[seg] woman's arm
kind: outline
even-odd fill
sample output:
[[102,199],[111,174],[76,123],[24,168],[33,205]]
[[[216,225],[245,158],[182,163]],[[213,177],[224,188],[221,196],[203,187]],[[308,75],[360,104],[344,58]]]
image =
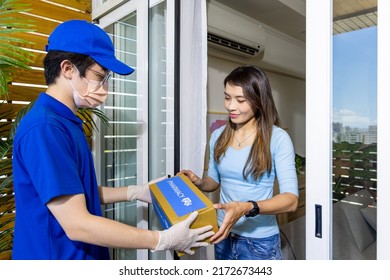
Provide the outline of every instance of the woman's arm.
[[[230,232],[232,228],[239,219],[250,211],[253,207],[252,203],[248,202],[240,202],[235,201],[224,204],[219,203],[214,205],[215,208],[225,211],[224,219],[218,231],[215,235],[211,237],[210,241],[215,244],[221,241],[227,237]],[[288,212],[292,212],[296,210],[298,205],[298,197],[291,193],[282,193],[284,194],[279,194],[269,199],[258,201],[255,202],[259,205],[260,214],[265,215],[276,214]]]

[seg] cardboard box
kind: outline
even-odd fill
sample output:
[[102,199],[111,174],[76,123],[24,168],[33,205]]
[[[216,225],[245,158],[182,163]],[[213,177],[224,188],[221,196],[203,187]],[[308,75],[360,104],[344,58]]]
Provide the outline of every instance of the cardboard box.
[[[197,211],[199,214],[195,221],[192,223],[191,228],[197,228],[209,225],[213,225],[213,231],[217,233],[218,229],[216,210],[213,207],[213,203],[183,174],[166,179],[150,185],[151,194],[154,211],[158,218],[163,228],[166,229],[179,222],[186,219],[192,211]],[[185,255],[181,252],[177,252],[179,256]],[[209,243],[209,238],[205,240]]]

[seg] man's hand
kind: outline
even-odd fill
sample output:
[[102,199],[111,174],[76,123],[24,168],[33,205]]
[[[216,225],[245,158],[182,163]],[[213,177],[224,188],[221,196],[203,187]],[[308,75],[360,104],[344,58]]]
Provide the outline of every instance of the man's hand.
[[188,216],[186,220],[180,222],[174,225],[168,229],[160,232],[160,236],[159,241],[156,247],[153,251],[159,251],[171,249],[181,251],[193,256],[194,252],[191,248],[205,247],[209,244],[203,240],[213,235],[212,226],[210,225],[200,228],[194,229],[190,229],[190,226],[197,217],[199,213],[195,211]]
[[165,176],[153,180],[142,186],[138,186],[132,185],[128,186],[127,193],[127,200],[130,201],[138,200],[149,203],[152,203],[149,186],[151,184],[153,184],[167,178],[167,176]]

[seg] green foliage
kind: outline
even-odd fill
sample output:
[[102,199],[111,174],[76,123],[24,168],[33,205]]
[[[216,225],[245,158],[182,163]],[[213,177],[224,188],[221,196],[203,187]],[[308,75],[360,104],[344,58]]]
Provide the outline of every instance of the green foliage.
[[100,110],[96,108],[79,108],[77,112],[77,114],[84,122],[84,128],[87,132],[92,133],[93,130],[99,131],[95,121],[93,117],[93,115],[97,116],[100,121],[105,125],[108,126],[109,124],[109,120],[107,116]]
[[[30,43],[24,40],[14,37],[19,33],[31,32],[33,24],[26,21],[17,21],[14,16],[20,13],[28,11],[28,4],[22,4],[15,0],[0,0],[0,95],[8,95],[8,84],[12,79],[13,72],[18,69],[29,69],[28,64],[32,62],[33,54],[19,46]],[[0,207],[0,259],[10,259],[12,250],[13,228],[12,224],[14,221],[15,213],[12,179],[12,159],[11,155],[13,139],[13,132],[7,138],[7,133],[10,128],[10,122],[1,122],[0,127],[1,136],[0,141]],[[12,112],[1,110],[0,119],[12,120],[14,116]]]
[[305,157],[301,156],[297,154],[295,154],[295,163],[297,174],[300,174],[304,172],[305,170]]
[[28,10],[29,4],[19,3],[19,0],[0,0],[0,94],[8,94],[8,89],[7,85],[11,80],[13,71],[19,68],[27,69],[29,68],[28,64],[31,63],[34,56],[27,50],[23,49],[20,45],[31,43],[15,37],[16,34],[21,33],[29,32],[33,31],[32,27],[34,26],[32,22],[24,21],[17,21],[14,16],[22,12],[27,12]]
[[370,192],[375,198],[376,181],[377,173],[376,169],[377,155],[377,144],[375,143],[370,144],[341,142],[342,143],[333,143],[333,158],[334,167],[333,171],[334,175],[333,182],[333,197],[336,201],[344,198],[348,194],[350,194],[356,191],[356,185],[360,188],[364,188]]
[[350,177],[357,178],[361,178],[365,180],[369,180],[372,178],[376,177],[376,167],[373,166],[376,161],[377,153],[377,145],[375,144],[351,143],[344,142],[340,143],[333,143],[333,156],[336,158],[348,158],[353,168],[350,169],[349,172]]

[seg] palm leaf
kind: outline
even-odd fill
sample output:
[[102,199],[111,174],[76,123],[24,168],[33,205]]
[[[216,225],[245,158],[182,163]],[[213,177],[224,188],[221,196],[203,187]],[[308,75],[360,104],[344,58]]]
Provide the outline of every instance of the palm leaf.
[[[15,34],[33,31],[31,22],[27,21],[17,21],[13,15],[22,12],[27,12],[29,4],[23,4],[19,3],[15,0],[0,0],[0,95],[8,94],[8,84],[12,79],[13,72],[18,69],[29,69],[28,64],[32,62],[33,56],[31,53],[19,46],[31,44],[32,43],[21,39],[15,38]],[[11,130],[9,137],[5,139],[4,130],[8,130],[9,123],[7,122],[1,125],[2,136],[0,140],[0,175],[1,179],[0,188],[0,259],[10,259],[12,250],[14,214],[15,208],[13,190],[12,159],[10,153],[12,149],[14,130]],[[1,119],[11,120],[14,114],[10,111],[1,113]]]
[[[12,194],[12,190],[11,187],[10,187],[13,182],[13,174],[9,175],[1,182],[0,187],[0,194],[8,194],[10,191]],[[10,166],[10,171],[12,171],[12,162],[8,162],[8,163]],[[1,213],[0,216],[1,218]]]
[[[0,176],[2,179],[0,185],[0,199],[4,202],[0,204],[1,209],[2,204],[6,202],[11,199],[9,194],[12,194],[12,161],[10,153],[12,149],[13,139],[9,137],[5,139],[3,135],[0,141]],[[5,111],[0,114],[0,119],[12,119],[12,111]],[[0,129],[3,134],[3,129],[6,129],[7,123],[1,122]],[[0,219],[3,215],[2,211],[0,211]],[[1,106],[2,102],[0,105]]]
[[93,130],[99,131],[96,123],[93,117],[93,115],[97,116],[100,121],[102,121],[103,124],[107,126],[109,125],[109,120],[107,116],[100,110],[96,108],[79,108],[77,112],[79,116],[84,122],[85,128],[89,131],[87,132],[92,133],[92,129]]
[[11,129],[10,131],[9,138],[12,139],[13,139],[15,135],[16,129],[22,119],[32,107],[34,105],[35,101],[31,102],[26,106],[19,110],[16,116]]
[[[13,228],[10,228],[6,230],[0,232],[0,252],[3,253],[5,252],[3,251],[7,251],[12,249],[12,242],[11,242],[13,238]],[[12,222],[14,221],[9,221]]]
[[[22,10],[29,6],[25,3],[21,3],[15,0],[0,0],[0,11],[2,8]],[[7,11],[3,12],[6,13],[6,12]],[[15,24],[17,23],[16,21]]]
[[33,26],[32,21],[18,21],[12,16],[24,12],[28,12],[30,4],[21,3],[17,0],[0,0],[0,95],[8,93],[7,83],[12,79],[12,72],[19,68],[29,69],[28,64],[32,62],[34,55],[18,45],[31,44],[31,42],[16,38],[12,35],[19,33],[33,32],[32,28]]

